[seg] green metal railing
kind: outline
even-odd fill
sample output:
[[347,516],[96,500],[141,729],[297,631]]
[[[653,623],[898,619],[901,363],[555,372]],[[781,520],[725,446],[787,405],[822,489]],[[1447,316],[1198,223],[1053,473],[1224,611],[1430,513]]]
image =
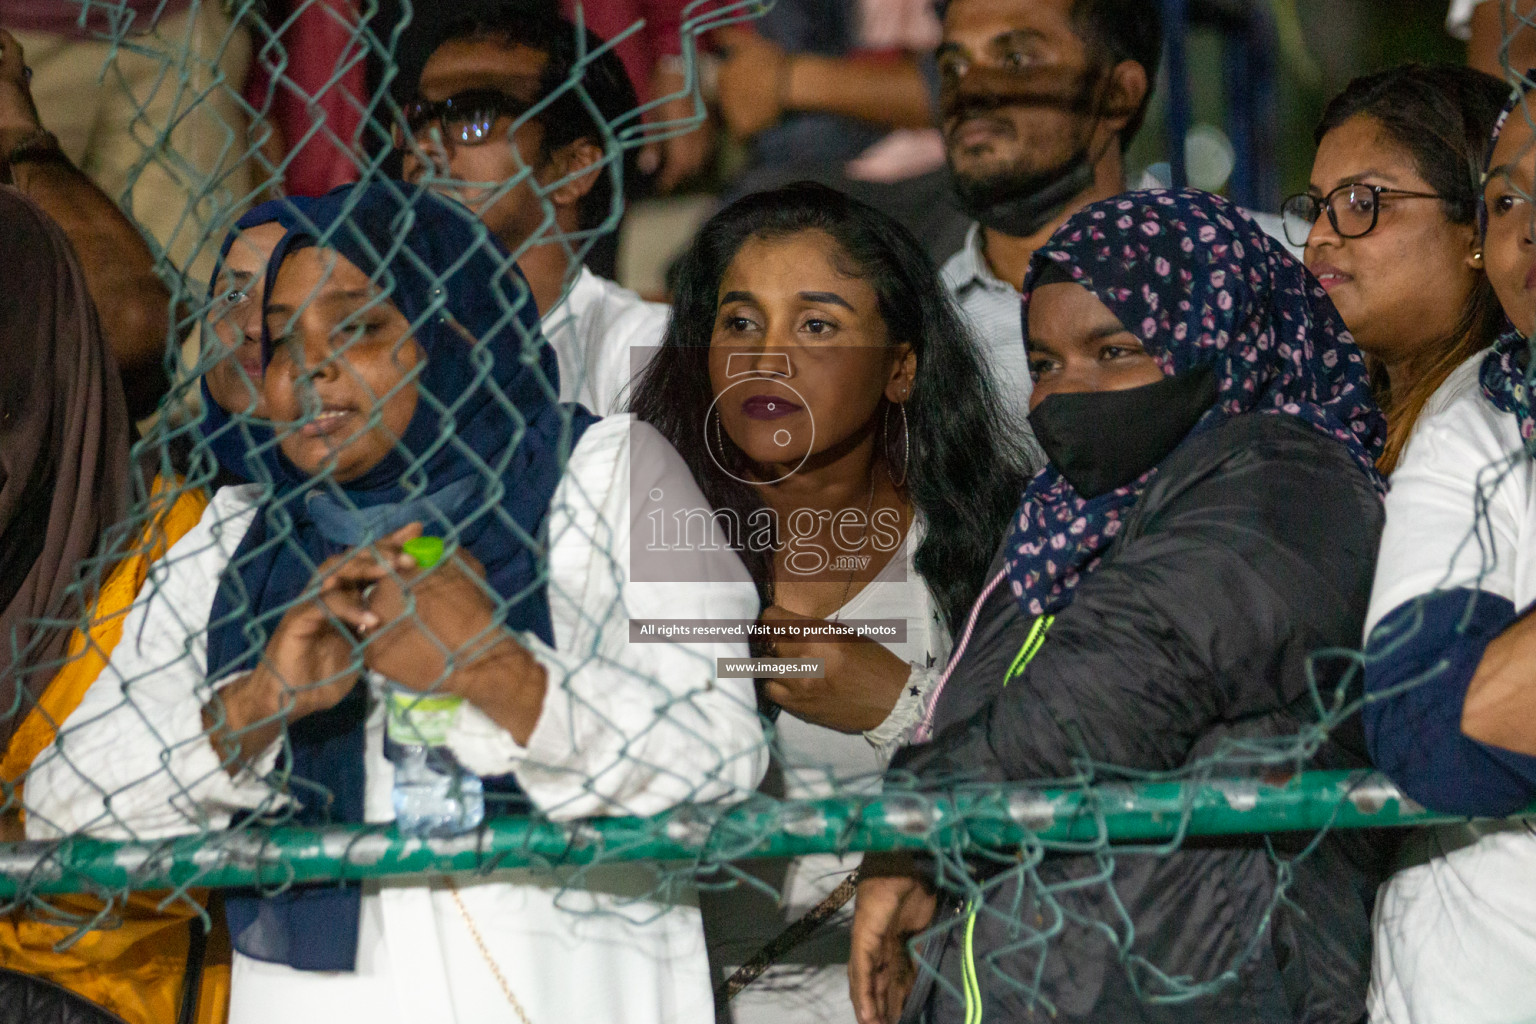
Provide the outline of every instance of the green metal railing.
[[689,805],[657,816],[600,818],[561,823],[533,817],[494,817],[473,833],[446,839],[401,838],[390,826],[280,827],[196,834],[155,842],[111,842],[85,838],[0,844],[0,895],[75,892],[83,889],[148,890],[190,886],[229,887],[563,866],[645,860],[710,862],[761,857],[942,847],[998,851],[1033,843],[1160,842],[1192,835],[1221,835],[1438,824],[1462,820],[1423,809],[1377,772],[1305,772],[1283,780],[1234,779],[1150,782],[1053,789],[1018,786],[940,796],[902,793],[874,797],[712,807]]

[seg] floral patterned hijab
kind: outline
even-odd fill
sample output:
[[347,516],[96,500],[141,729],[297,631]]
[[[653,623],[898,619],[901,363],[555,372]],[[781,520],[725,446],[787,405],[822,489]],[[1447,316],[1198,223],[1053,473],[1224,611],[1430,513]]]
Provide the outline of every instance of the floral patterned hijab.
[[[1483,393],[1496,408],[1516,416],[1523,441],[1529,451],[1536,434],[1536,414],[1532,408],[1528,365],[1530,345],[1527,335],[1512,326],[1490,348],[1481,365],[1479,377]],[[1483,182],[1485,186],[1493,155],[1506,123],[1530,90],[1529,83],[1536,81],[1536,67],[1525,73],[1514,87],[1493,128],[1484,161]],[[1488,215],[1484,197],[1485,192],[1480,192],[1478,202],[1479,236],[1486,236]]]
[[[1379,492],[1386,490],[1373,465],[1386,433],[1385,420],[1372,399],[1362,354],[1318,282],[1232,202],[1197,189],[1137,191],[1090,205],[1070,218],[1032,258],[1023,293],[1024,334],[1027,343],[1029,296],[1043,268],[1051,263],[1088,289],[1116,315],[1168,375],[1208,366],[1216,374],[1218,399],[1187,436],[1193,436],[1248,412],[1295,416],[1345,445]],[[1027,486],[1006,544],[1006,570],[1014,595],[1028,614],[1038,616],[1065,608],[1081,578],[1095,570],[1157,468],[1129,484],[1090,499],[1080,496],[1053,465],[1046,465]]]
[[1498,410],[1514,415],[1517,419],[1522,441],[1529,450],[1536,435],[1536,415],[1532,408],[1528,370],[1530,342],[1527,336],[1516,329],[1511,329],[1500,336],[1484,357],[1479,373],[1480,385],[1485,396]]

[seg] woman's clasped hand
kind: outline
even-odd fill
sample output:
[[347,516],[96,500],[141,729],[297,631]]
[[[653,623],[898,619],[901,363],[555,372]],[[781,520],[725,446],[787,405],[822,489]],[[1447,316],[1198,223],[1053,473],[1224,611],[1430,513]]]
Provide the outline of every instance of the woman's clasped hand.
[[[882,644],[866,637],[827,639],[774,639],[773,654],[784,659],[820,659],[824,670],[822,677],[776,677],[764,680],[762,687],[765,696],[790,714],[809,722],[844,733],[863,733],[874,729],[886,720],[908,682],[910,667]],[[773,604],[760,615],[760,621],[768,625],[819,624],[825,620],[809,619]]]
[[524,681],[543,683],[545,671],[496,619],[496,603],[486,586],[484,569],[471,553],[458,549],[435,566],[424,569],[402,545],[422,535],[422,525],[414,522],[371,545],[333,556],[318,566],[309,590],[314,596],[291,607],[282,618],[248,684],[264,692],[284,694],[293,702],[287,713],[295,718],[336,705],[349,691],[364,667],[408,688],[464,696],[482,705],[493,704],[494,685],[484,685],[490,673],[501,686]]

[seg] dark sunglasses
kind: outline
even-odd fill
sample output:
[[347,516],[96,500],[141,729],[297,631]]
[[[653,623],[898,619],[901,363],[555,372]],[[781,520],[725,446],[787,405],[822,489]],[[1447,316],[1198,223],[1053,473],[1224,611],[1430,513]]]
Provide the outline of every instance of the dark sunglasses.
[[1342,185],[1323,197],[1305,193],[1292,196],[1282,204],[1281,211],[1286,238],[1294,246],[1305,246],[1315,222],[1325,211],[1333,228],[1341,238],[1351,239],[1366,236],[1376,227],[1380,210],[1380,197],[1386,195],[1402,198],[1418,198],[1441,199],[1437,194],[1389,188],[1385,186],[1351,183]]
[[517,120],[535,105],[492,89],[477,89],[462,92],[439,101],[416,99],[407,104],[402,111],[406,125],[413,136],[419,136],[435,124],[446,140],[463,145],[479,145],[491,140],[493,127],[503,117]]

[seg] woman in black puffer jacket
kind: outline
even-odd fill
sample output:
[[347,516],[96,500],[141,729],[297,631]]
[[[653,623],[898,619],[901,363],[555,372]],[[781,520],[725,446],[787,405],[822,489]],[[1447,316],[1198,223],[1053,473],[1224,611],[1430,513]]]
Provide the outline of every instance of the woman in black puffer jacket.
[[[1213,775],[1253,772],[1233,757],[1237,744],[1279,744],[1318,719],[1306,663],[1314,650],[1358,644],[1382,521],[1381,482],[1373,467],[1384,433],[1359,352],[1317,282],[1231,203],[1202,192],[1137,192],[1095,204],[1072,217],[1034,257],[1025,290],[1025,332],[1035,383],[1031,421],[1051,464],[1031,481],[960,648],[910,748],[898,755],[886,788],[1068,778],[1087,765],[1164,773],[1214,763]],[[986,905],[966,908],[907,860],[868,857],[860,886],[849,976],[861,1021],[1150,1021],[1354,1023],[1364,1016],[1371,912],[1382,859],[1370,839],[1333,832],[1292,867],[1283,900],[1276,900],[1283,861],[1312,837],[1250,836],[1185,841],[1171,854],[1120,850],[1109,856],[1050,854],[1033,873],[974,861]],[[1337,730],[1301,768],[1364,767],[1363,744]],[[904,939],[935,925],[918,951],[928,967],[915,987]],[[1196,1000],[1158,1000],[1210,982]],[[1319,665],[1325,700],[1336,681]]]

